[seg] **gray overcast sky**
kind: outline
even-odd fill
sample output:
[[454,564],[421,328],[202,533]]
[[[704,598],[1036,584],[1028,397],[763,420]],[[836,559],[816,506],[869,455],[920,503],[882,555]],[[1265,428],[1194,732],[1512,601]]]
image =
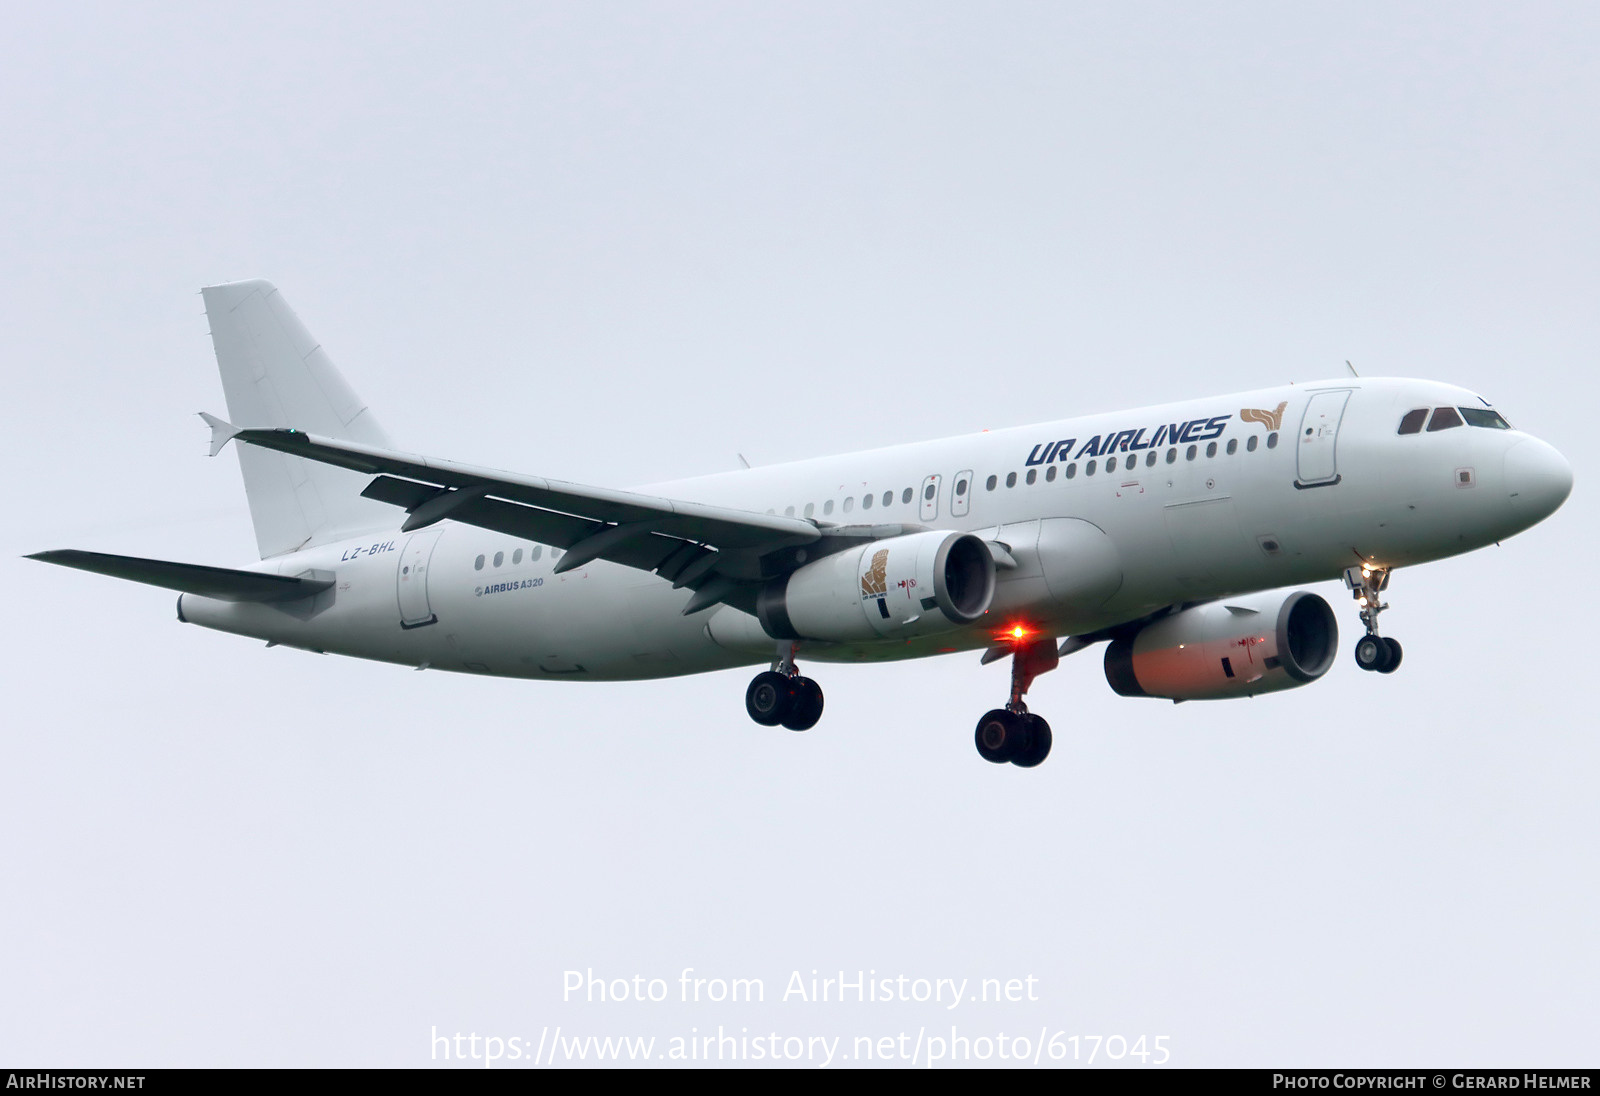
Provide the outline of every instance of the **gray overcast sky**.
[[[1596,360],[1600,342],[1600,10],[1591,4],[417,5],[7,4],[0,84],[0,340],[8,501],[0,579],[20,600],[4,639],[8,710],[0,752],[0,1061],[28,1065],[427,1064],[430,1032],[686,1035],[694,1028],[853,1036],[939,1030],[1169,1035],[1173,1063],[1195,1065],[1593,1065],[1600,1008],[1592,642]],[[1404,670],[1389,678],[1355,670],[1353,605],[1330,583],[1347,650],[1318,685],[1256,701],[1176,706],[1114,697],[1092,652],[1039,680],[1031,700],[1056,726],[1055,754],[1032,773],[983,765],[970,746],[973,722],[1005,696],[1005,670],[969,655],[877,668],[820,666],[828,715],[805,736],[754,728],[741,708],[748,671],[611,687],[481,680],[302,654],[177,625],[168,593],[21,561],[20,553],[69,546],[229,565],[254,556],[236,462],[207,460],[198,410],[223,409],[197,287],[258,275],[274,280],[403,446],[478,463],[617,486],[910,440],[1340,373],[1416,375],[1468,385],[1569,456],[1578,488],[1555,518],[1500,547],[1396,576],[1384,625],[1407,644]],[[778,1002],[790,971],[1038,978],[1038,1003],[967,1009]],[[563,970],[675,979],[682,968],[767,982],[762,1006],[562,1004]]]

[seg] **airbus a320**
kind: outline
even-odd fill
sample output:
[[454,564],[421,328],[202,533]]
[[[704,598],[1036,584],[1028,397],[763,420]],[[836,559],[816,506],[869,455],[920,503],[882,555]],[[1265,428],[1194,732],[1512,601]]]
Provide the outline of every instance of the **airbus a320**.
[[1186,701],[1244,697],[1306,685],[1327,673],[1339,649],[1335,612],[1320,595],[1290,586],[1343,578],[1363,625],[1353,653],[1361,670],[1392,674],[1403,648],[1378,625],[1395,571],[1494,544],[1552,515],[1571,493],[1568,461],[1474,393],[1436,381],[1348,377],[1031,425],[617,491],[400,452],[271,283],[247,280],[202,290],[229,418],[207,415],[214,455],[232,441],[238,453],[261,561],[236,569],[64,549],[30,557],[179,591],[178,620],[281,645],[461,673],[586,682],[665,677],[764,663],[745,691],[746,713],[758,724],[806,731],[822,717],[824,692],[797,662],[874,662],[983,650],[983,662],[1010,660],[1009,695],[976,723],[975,746],[985,761],[1032,768],[1051,752],[1052,731],[1024,699],[1034,679],[1070,654],[1103,642],[1105,678],[1119,695]]

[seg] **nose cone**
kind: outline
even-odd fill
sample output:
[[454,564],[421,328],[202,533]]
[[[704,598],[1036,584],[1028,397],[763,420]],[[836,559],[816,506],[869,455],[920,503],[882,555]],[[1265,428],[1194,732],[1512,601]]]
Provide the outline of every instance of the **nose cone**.
[[1529,438],[1518,442],[1506,453],[1503,479],[1514,511],[1531,525],[1554,513],[1566,500],[1572,490],[1573,476],[1571,466],[1555,448],[1537,439]]

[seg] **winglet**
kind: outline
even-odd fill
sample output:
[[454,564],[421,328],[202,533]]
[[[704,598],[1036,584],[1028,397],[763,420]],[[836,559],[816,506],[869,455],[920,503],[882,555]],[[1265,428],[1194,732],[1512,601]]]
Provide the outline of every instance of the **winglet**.
[[241,433],[241,429],[217,417],[205,412],[199,412],[200,416],[212,431],[209,456],[216,456],[228,442]]

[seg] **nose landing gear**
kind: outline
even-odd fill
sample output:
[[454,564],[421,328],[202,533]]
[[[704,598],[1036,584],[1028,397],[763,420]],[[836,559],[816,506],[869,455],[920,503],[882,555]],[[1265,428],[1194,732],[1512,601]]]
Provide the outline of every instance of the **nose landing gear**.
[[1046,637],[1028,643],[1016,642],[1012,653],[1011,696],[1005,708],[990,710],[977,724],[974,739],[978,753],[984,760],[997,764],[1010,763],[1023,768],[1035,767],[1048,757],[1053,740],[1050,726],[1043,718],[1030,712],[1022,698],[1036,676],[1056,667],[1059,657],[1054,639]]
[[812,679],[800,675],[794,657],[798,644],[785,643],[780,646],[771,670],[756,674],[747,689],[746,698],[747,712],[756,723],[766,726],[782,726],[793,731],[807,731],[820,720],[824,706],[824,697],[819,685]]
[[1343,578],[1361,607],[1359,615],[1367,633],[1356,643],[1354,655],[1357,664],[1362,670],[1392,674],[1401,664],[1403,651],[1398,641],[1379,635],[1377,621],[1379,614],[1390,606],[1380,601],[1380,594],[1389,585],[1390,569],[1366,564],[1360,567],[1347,568]]

